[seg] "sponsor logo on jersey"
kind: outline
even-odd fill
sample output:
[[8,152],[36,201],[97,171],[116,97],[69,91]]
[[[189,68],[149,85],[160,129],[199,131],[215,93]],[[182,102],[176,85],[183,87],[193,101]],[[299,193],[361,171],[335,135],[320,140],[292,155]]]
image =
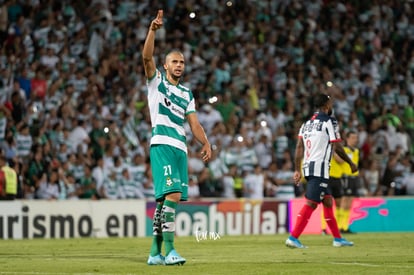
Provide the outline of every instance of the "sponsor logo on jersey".
[[181,110],[177,108],[173,105],[172,104],[171,109],[174,113],[180,114],[178,115],[184,116],[184,112]]
[[165,105],[169,107],[171,104],[171,102],[166,98],[164,98],[164,101]]

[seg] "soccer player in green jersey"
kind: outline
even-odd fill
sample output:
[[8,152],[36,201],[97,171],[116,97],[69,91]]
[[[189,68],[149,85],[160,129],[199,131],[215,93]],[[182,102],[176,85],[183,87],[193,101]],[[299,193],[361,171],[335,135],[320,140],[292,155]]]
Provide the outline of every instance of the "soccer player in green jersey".
[[[211,156],[211,147],[204,130],[198,119],[195,108],[195,101],[191,90],[181,85],[180,80],[185,68],[184,55],[175,49],[166,55],[164,67],[165,73],[157,69],[153,57],[156,31],[163,26],[163,11],[159,10],[156,18],[151,22],[145,42],[142,54],[148,90],[148,100],[152,130],[152,135],[150,145],[150,159],[157,205],[153,218],[153,241],[147,264],[152,265],[183,265],[186,260],[178,254],[174,248],[175,220],[175,212],[178,202],[187,200],[188,180],[188,164],[186,138],[183,122],[188,121],[193,135],[202,145],[200,154],[203,161],[208,161]],[[165,258],[161,253],[162,242],[165,246]]]

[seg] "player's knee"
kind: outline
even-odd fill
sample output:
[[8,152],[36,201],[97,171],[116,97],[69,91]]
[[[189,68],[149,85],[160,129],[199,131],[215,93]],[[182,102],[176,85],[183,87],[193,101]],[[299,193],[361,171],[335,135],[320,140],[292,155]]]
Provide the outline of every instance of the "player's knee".
[[306,203],[307,205],[314,209],[316,209],[318,205],[318,204],[310,200],[307,200]]
[[180,201],[181,197],[181,193],[175,192],[177,193],[172,193],[168,194],[165,196],[166,200],[172,201],[178,203]]
[[325,207],[332,207],[333,205],[333,201],[331,197],[325,197],[322,202]]

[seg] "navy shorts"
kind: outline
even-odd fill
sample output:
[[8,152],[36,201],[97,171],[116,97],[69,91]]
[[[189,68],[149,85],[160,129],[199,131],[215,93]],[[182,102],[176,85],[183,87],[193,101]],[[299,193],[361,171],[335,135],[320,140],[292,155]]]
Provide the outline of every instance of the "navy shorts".
[[360,183],[360,178],[358,177],[350,177],[344,176],[343,179],[343,192],[344,196],[350,196],[357,197],[359,196],[358,191]]
[[341,198],[343,195],[343,185],[342,180],[343,179],[339,178],[330,177],[328,181],[328,188],[330,192],[334,198]]
[[308,176],[307,178],[306,176],[307,184],[305,197],[309,200],[319,203],[324,199],[324,197],[331,194],[330,190],[328,188],[328,179],[326,179],[319,177],[312,176]]

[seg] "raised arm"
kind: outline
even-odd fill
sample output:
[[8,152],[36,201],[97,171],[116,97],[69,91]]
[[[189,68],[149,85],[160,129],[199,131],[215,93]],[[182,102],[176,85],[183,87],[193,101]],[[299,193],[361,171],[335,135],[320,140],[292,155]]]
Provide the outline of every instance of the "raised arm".
[[156,70],[156,66],[153,57],[154,49],[155,35],[156,31],[162,27],[163,23],[163,10],[158,10],[158,13],[156,18],[152,21],[149,29],[147,35],[144,45],[142,53],[143,62],[144,66],[145,74],[147,78],[151,78],[154,74]]

